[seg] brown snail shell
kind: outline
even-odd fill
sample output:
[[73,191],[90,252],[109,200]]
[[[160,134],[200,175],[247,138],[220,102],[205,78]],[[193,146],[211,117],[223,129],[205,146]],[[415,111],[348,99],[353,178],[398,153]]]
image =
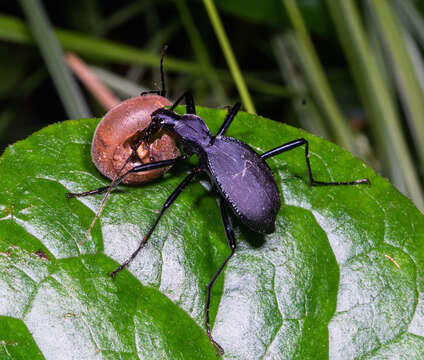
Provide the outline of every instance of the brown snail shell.
[[[123,170],[122,168],[141,138],[142,132],[151,122],[151,113],[160,108],[172,105],[169,100],[161,96],[153,94],[147,94],[128,99],[118,104],[108,111],[98,125],[93,136],[91,152],[92,159],[97,168],[103,175],[112,180],[121,175],[136,165],[163,160],[176,158],[181,154],[173,139],[168,134],[160,132],[156,138],[151,144],[143,143],[139,146],[135,156],[133,156]],[[132,173],[121,182],[127,184],[134,184],[146,182],[156,178],[168,171],[170,167],[152,170],[139,173]]]

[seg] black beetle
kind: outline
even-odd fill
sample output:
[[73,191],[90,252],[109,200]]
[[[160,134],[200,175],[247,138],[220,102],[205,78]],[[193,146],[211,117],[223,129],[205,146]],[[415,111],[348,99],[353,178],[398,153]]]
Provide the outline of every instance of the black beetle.
[[[191,155],[196,154],[199,159],[199,164],[184,179],[167,199],[159,214],[138,247],[128,259],[111,273],[112,278],[133,260],[152,234],[162,215],[194,177],[200,173],[207,174],[219,198],[221,214],[229,247],[231,252],[221,265],[207,286],[207,291],[205,305],[205,322],[207,334],[210,340],[216,347],[221,355],[224,351],[211,335],[209,320],[209,311],[211,288],[227,263],[234,254],[236,247],[236,243],[228,211],[230,207],[239,219],[253,231],[266,234],[274,232],[276,217],[281,205],[280,193],[272,173],[265,160],[274,156],[301,146],[305,144],[305,157],[310,186],[370,184],[369,179],[362,179],[346,182],[322,182],[313,180],[309,158],[308,142],[302,138],[287,143],[261,154],[256,153],[251,147],[237,139],[224,135],[240,108],[240,103],[236,103],[229,111],[221,127],[214,137],[202,119],[196,115],[194,102],[190,93],[186,92],[175,102],[171,108],[160,108],[151,114],[152,122],[143,132],[143,137],[148,143],[155,133],[162,129],[173,135],[176,141],[181,145],[184,155],[176,158],[135,166],[121,176],[115,179],[109,187],[105,187],[83,193],[70,193],[69,197],[84,196],[107,191],[115,187],[131,174],[170,166],[180,161],[188,159]],[[184,97],[186,102],[186,115],[180,115],[173,111],[176,106]]]

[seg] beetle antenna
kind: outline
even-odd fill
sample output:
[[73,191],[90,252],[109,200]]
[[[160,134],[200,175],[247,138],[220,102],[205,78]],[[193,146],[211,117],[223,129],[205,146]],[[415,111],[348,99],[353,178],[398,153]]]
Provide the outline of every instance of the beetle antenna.
[[162,87],[160,94],[161,96],[166,97],[165,77],[164,74],[163,63],[167,48],[168,48],[168,45],[165,44],[162,49],[160,64],[160,71]]

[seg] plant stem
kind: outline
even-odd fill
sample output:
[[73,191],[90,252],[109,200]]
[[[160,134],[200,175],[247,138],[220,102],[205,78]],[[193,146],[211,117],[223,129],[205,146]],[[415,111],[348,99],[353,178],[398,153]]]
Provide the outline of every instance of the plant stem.
[[256,111],[243,77],[240,70],[236,59],[233,52],[229,41],[217,11],[213,2],[213,0],[202,0],[205,6],[214,29],[218,39],[234,80],[238,89],[242,102],[246,110],[251,113],[256,113]]

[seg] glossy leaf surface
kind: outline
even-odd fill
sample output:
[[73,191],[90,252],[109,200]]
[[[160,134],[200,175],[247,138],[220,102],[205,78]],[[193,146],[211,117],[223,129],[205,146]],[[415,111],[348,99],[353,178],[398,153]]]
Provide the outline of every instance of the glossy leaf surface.
[[[135,249],[167,197],[187,173],[190,166],[177,166],[162,178],[143,186],[121,186],[111,196],[97,224],[84,244],[80,243],[102,198],[98,196],[67,200],[64,194],[96,188],[109,183],[96,170],[90,159],[91,138],[98,120],[88,119],[55,124],[8,148],[0,160],[0,358],[67,359],[217,359],[217,353],[205,334],[203,321],[204,315],[205,286],[229,252],[215,197],[198,182],[192,183],[167,212],[148,244],[130,266],[113,280],[107,275]],[[311,163],[315,179],[323,181],[343,181],[369,177],[373,185],[311,188],[308,184],[303,148],[297,149],[268,160],[285,199],[276,221],[276,233],[264,236],[249,231],[232,217],[239,247],[213,291],[212,304],[213,334],[225,350],[225,359],[334,359],[418,358],[424,353],[424,217],[411,203],[385,180],[337,146],[296,129],[255,116],[240,112],[227,133],[244,141],[260,153],[301,136],[310,140]],[[218,129],[224,117],[224,111],[198,108],[213,132]]]

